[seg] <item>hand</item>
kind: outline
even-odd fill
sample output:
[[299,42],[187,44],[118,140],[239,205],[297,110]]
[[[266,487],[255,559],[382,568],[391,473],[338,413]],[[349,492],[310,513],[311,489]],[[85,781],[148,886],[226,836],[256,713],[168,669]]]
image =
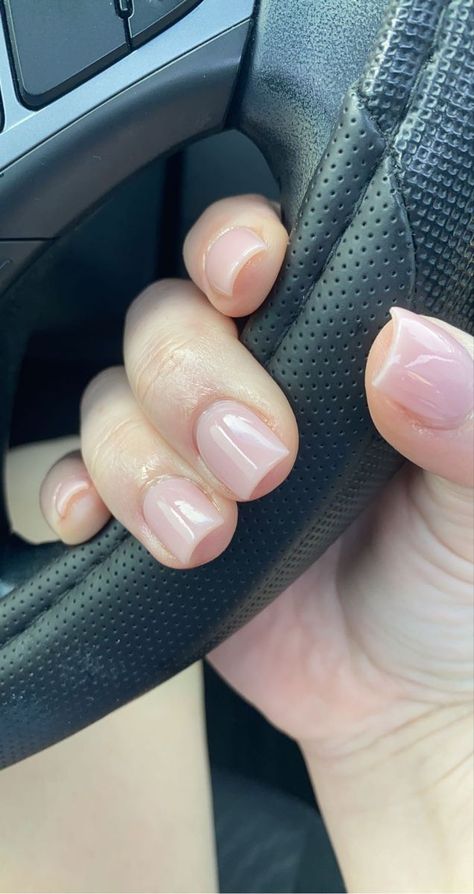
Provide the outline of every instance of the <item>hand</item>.
[[[410,461],[368,510],[311,569],[256,618],[215,651],[211,659],[222,674],[275,724],[302,743],[330,821],[343,787],[337,779],[344,775],[349,814],[361,780],[370,804],[368,766],[376,752],[407,778],[430,789],[447,773],[455,788],[465,770],[472,716],[472,660],[473,390],[472,339],[442,322],[398,310],[374,343],[367,365],[367,398],[372,417],[381,434]],[[278,387],[238,341],[232,317],[249,313],[264,300],[282,261],[287,238],[273,208],[260,198],[250,197],[224,201],[209,209],[188,235],[184,258],[195,285],[169,281],[152,287],[130,308],[125,331],[125,369],[108,370],[90,385],[83,402],[81,457],[65,458],[50,473],[42,489],[43,510],[51,525],[67,542],[78,542],[99,530],[111,511],[162,563],[187,568],[211,560],[229,544],[237,519],[237,501],[258,498],[279,485],[290,471],[297,451],[297,430],[291,409]],[[437,760],[420,769],[420,760],[437,747]],[[222,449],[220,438],[232,438],[230,452]]]

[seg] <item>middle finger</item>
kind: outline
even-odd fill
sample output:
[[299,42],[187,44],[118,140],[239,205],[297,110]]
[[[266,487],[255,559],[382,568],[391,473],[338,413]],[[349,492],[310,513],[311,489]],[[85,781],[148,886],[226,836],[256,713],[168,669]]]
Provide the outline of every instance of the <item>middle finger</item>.
[[130,385],[144,413],[166,441],[209,482],[210,486],[227,496],[239,500],[255,499],[271,491],[286,478],[295,460],[298,443],[297,427],[290,405],[279,387],[239,340],[235,323],[212,307],[198,289],[190,283],[168,280],[150,287],[132,305],[127,316],[124,343],[125,364]]

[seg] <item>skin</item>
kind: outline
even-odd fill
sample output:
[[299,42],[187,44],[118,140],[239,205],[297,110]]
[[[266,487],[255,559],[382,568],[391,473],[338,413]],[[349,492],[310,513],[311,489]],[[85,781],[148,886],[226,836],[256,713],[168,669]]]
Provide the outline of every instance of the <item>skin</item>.
[[[269,720],[300,743],[350,891],[470,891],[472,887],[472,689],[473,501],[472,416],[454,431],[430,428],[373,385],[389,353],[394,324],[390,322],[375,340],[366,367],[366,395],[372,418],[381,435],[410,461],[363,516],[303,576],[247,626],[218,648],[210,658],[222,675]],[[202,543],[189,565],[206,563],[226,548],[236,528],[238,509],[235,496],[212,475],[198,454],[193,435],[196,418],[216,399],[229,398],[243,402],[259,415],[288,448],[288,456],[251,496],[256,499],[280,484],[291,469],[298,447],[298,433],[291,409],[281,391],[240,343],[233,319],[260,306],[277,275],[288,239],[274,207],[258,197],[248,196],[223,201],[207,210],[186,239],[183,256],[193,283],[169,281],[151,286],[131,307],[125,327],[124,368],[107,370],[88,387],[82,406],[82,457],[66,457],[49,472],[42,489],[43,512],[58,536],[72,544],[96,533],[110,511],[163,563],[172,567],[183,567],[151,533],[143,519],[141,500],[148,483],[161,475],[186,475],[210,496],[225,520],[218,533]],[[237,277],[232,296],[223,295],[208,285],[205,255],[221,234],[236,225],[252,229],[266,242],[267,250],[249,261]],[[56,516],[50,500],[56,484],[74,471],[88,481],[89,525],[73,521],[79,495],[61,519]],[[472,338],[446,326],[456,340],[472,353]]]

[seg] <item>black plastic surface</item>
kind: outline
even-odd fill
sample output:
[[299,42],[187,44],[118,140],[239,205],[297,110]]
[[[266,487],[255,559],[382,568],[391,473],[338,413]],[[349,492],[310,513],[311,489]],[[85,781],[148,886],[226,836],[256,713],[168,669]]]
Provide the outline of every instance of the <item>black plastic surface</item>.
[[117,13],[114,0],[19,0],[4,0],[7,23],[20,96],[25,104],[32,108],[38,108],[87,79],[126,54],[129,49],[124,23]]
[[201,0],[132,0],[132,13],[129,19],[130,34],[133,47],[137,47],[158,33],[172,24],[184,15]]
[[[244,23],[227,31],[117,94],[50,138],[8,167],[0,181],[0,200],[5,211],[0,217],[0,238],[33,239],[49,239],[58,235],[126,178],[161,154],[186,141],[223,128],[248,33],[248,24]],[[30,200],[34,188],[35,202]]]
[[40,252],[46,246],[46,242],[39,240],[0,240],[0,291],[5,290],[8,286],[16,277],[18,273],[27,262],[32,262],[36,254]]

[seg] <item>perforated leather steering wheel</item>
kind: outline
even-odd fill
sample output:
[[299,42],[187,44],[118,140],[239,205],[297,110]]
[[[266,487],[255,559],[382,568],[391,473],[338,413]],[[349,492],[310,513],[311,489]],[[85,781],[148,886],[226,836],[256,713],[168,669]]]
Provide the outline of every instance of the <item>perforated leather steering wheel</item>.
[[285,219],[293,233],[284,268],[270,299],[247,323],[242,338],[287,394],[298,420],[301,444],[297,462],[287,481],[267,498],[241,506],[241,523],[230,548],[209,566],[183,572],[159,566],[123,528],[113,522],[89,544],[72,550],[57,544],[34,548],[11,535],[5,510],[0,515],[0,768],[17,761],[84,727],[159,683],[202,655],[256,613],[313,562],[370,501],[399,465],[399,457],[380,439],[371,424],[365,402],[363,378],[367,351],[395,302],[472,330],[473,90],[473,10],[471,0],[175,0],[78,0],[73,4],[52,4],[47,0],[0,0],[0,80],[2,99],[0,142],[0,434],[5,452],[17,376],[27,340],[45,314],[35,288],[78,223],[119,183],[158,156],[199,136],[228,127],[240,128],[262,148],[280,185]]

